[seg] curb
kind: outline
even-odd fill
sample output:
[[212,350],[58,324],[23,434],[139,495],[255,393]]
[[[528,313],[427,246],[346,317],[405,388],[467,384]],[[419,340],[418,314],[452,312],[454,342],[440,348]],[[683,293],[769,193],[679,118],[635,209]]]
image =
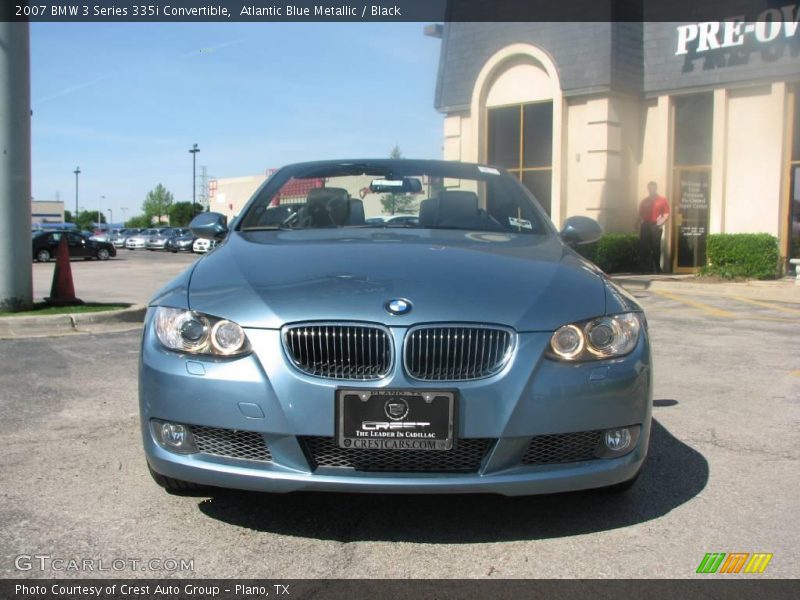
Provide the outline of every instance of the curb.
[[102,312],[31,316],[0,317],[0,339],[11,339],[59,336],[71,334],[82,334],[117,331],[124,331],[138,329],[143,321],[146,310],[146,306],[136,305],[123,309]]
[[651,280],[623,276],[611,276],[614,282],[630,292],[652,292],[657,293],[661,291],[691,296],[739,297],[762,301],[793,304],[800,304],[800,286],[790,282],[778,281],[762,282],[758,281],[730,283],[700,283],[692,281],[675,279]]

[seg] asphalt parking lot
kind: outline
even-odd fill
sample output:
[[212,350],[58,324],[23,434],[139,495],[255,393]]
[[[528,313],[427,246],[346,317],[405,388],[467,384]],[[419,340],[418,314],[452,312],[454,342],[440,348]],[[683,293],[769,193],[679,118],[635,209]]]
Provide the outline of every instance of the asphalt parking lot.
[[[800,521],[797,516],[797,495],[800,490],[800,306],[710,294],[694,296],[640,289],[636,294],[647,311],[655,358],[654,420],[649,462],[637,486],[624,497],[592,492],[543,497],[509,498],[490,496],[383,496],[332,494],[274,495],[220,491],[206,496],[168,496],[149,479],[140,447],[136,384],[139,332],[0,341],[0,429],[7,448],[0,458],[0,575],[7,577],[89,576],[93,573],[15,568],[15,557],[35,554],[68,559],[193,560],[192,569],[164,572],[128,569],[106,572],[102,576],[295,577],[579,577],[691,577],[706,552],[769,552],[775,555],[762,577],[798,576]],[[193,256],[122,252],[110,263],[73,263],[78,295],[88,295],[101,277],[125,269],[105,300],[131,299],[131,289],[144,301],[160,284],[193,260]],[[47,294],[52,265],[34,265],[38,296]]]
[[[87,301],[110,302],[127,302],[137,304],[145,304],[159,288],[201,255],[183,252],[174,254],[170,252],[158,251],[117,249],[117,256],[104,262],[93,260],[72,259],[71,263],[76,295]],[[33,290],[35,299],[40,300],[49,295],[56,262],[51,261],[47,263],[33,263]]]

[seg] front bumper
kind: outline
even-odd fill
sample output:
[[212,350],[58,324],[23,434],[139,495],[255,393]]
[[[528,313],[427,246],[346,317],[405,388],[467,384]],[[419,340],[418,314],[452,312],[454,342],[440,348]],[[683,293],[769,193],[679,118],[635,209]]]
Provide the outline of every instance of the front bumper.
[[[144,446],[148,462],[156,472],[178,479],[215,486],[274,492],[309,490],[396,493],[450,493],[483,492],[516,495],[562,492],[613,485],[635,477],[646,457],[650,430],[652,391],[649,347],[645,331],[633,353],[621,359],[579,364],[558,363],[542,357],[550,337],[549,333],[520,333],[515,357],[503,372],[488,379],[454,384],[410,381],[399,364],[386,379],[376,382],[336,382],[307,376],[293,369],[284,353],[278,330],[246,330],[254,353],[238,359],[201,358],[169,352],[160,346],[150,326],[151,310],[146,320],[140,364],[140,407]],[[334,436],[334,393],[340,387],[458,389],[458,439],[491,439],[490,447],[474,472],[464,473],[426,472],[422,473],[357,471],[351,468],[316,467],[303,441],[306,436]],[[201,453],[182,455],[165,449],[155,440],[150,424],[153,419],[231,430],[258,432],[271,453],[269,461],[253,461]],[[617,458],[597,458],[554,464],[526,464],[521,461],[533,437],[613,428],[639,424],[641,433],[632,451]],[[405,328],[391,328],[398,356]]]
[[130,249],[142,249],[146,248],[146,242],[141,240],[128,240],[125,244],[125,248]]

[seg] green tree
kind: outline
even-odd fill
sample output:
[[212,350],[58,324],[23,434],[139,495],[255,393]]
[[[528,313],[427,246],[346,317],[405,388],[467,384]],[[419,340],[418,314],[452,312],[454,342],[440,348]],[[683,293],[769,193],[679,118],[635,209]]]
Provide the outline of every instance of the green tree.
[[[88,211],[84,210],[79,212],[75,221],[76,225],[79,230],[90,230],[94,229],[94,225],[98,216],[98,212],[95,210]],[[105,217],[101,212],[100,217],[100,223],[105,223],[106,221]]]
[[[383,212],[393,215],[398,213],[402,214],[415,212],[417,208],[417,203],[413,195],[405,194],[387,194],[381,197],[381,203],[383,208]],[[398,145],[395,145],[389,156],[392,159],[399,159],[403,158],[402,153]]]
[[183,202],[177,202],[171,205],[168,212],[171,226],[184,227],[188,225],[195,216],[203,211],[203,207],[199,203]]
[[173,196],[160,182],[155,188],[147,193],[146,198],[142,206],[142,210],[145,216],[150,218],[157,217],[157,223],[161,223],[161,218],[169,214],[169,209],[173,202]]
[[125,223],[125,227],[136,228],[148,227],[152,224],[150,217],[143,215],[140,215],[129,218]]
[[72,211],[66,210],[64,212],[64,222],[67,223],[73,222],[73,216],[71,212]]

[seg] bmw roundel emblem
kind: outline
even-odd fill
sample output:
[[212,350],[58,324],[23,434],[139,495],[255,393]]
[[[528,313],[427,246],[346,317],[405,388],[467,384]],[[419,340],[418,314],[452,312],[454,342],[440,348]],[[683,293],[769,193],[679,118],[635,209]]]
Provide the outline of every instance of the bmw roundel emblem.
[[401,315],[409,313],[411,311],[412,307],[411,303],[407,300],[403,299],[392,299],[386,303],[385,308],[388,313],[395,315]]

